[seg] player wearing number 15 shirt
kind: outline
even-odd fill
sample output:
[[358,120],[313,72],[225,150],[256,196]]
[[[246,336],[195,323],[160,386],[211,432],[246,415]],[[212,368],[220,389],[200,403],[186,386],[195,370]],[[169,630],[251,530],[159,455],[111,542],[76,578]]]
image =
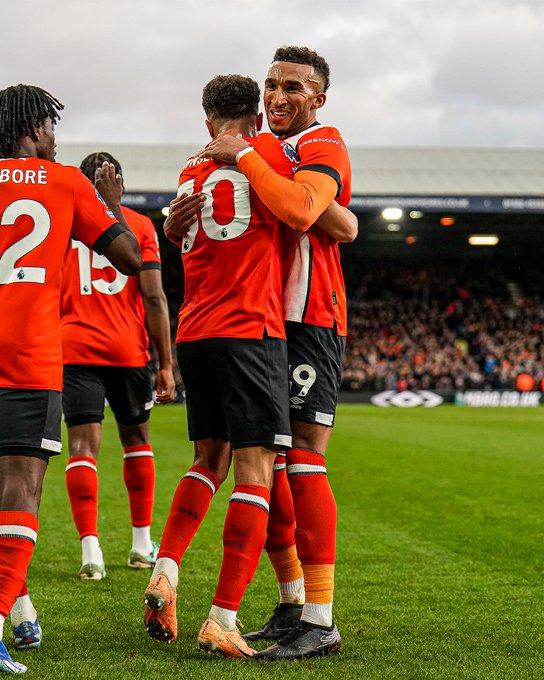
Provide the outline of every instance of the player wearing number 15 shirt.
[[[149,342],[145,324],[145,312],[142,295],[137,277],[128,277],[114,268],[107,258],[91,251],[81,240],[72,239],[65,266],[62,302],[62,328],[63,364],[74,364],[135,367],[144,367],[150,359],[148,350]],[[150,219],[124,206],[122,211],[138,241],[142,256],[142,271],[162,268],[155,229]]]
[[[81,241],[73,239],[64,272],[61,312],[64,373],[63,408],[68,434],[69,459],[66,469],[66,483],[74,521],[81,542],[82,564],[79,574],[82,579],[100,580],[105,575],[104,560],[98,537],[98,460],[105,399],[107,399],[116,421],[123,452],[123,477],[128,494],[132,531],[132,545],[127,565],[133,568],[149,568],[155,563],[155,546],[150,535],[155,486],[155,463],[149,428],[150,409],[153,405],[153,383],[148,344],[147,324],[157,353],[159,366],[156,378],[157,401],[164,404],[173,398],[174,388],[172,365],[170,328],[166,297],[162,288],[160,255],[154,226],[149,218],[123,207],[122,212],[133,231],[140,247],[143,265],[139,277],[126,277],[104,257],[91,252]],[[88,154],[79,167],[88,179],[94,178],[96,169],[105,161],[112,163],[122,178],[122,170],[118,161],[106,151]]]

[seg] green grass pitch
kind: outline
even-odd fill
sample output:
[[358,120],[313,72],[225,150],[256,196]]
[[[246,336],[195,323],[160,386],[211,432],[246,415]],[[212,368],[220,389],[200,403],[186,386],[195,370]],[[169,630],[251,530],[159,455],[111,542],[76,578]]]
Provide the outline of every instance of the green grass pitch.
[[[142,597],[150,572],[135,572],[126,566],[131,537],[126,494],[122,480],[122,456],[111,414],[106,415],[99,467],[100,491],[99,525],[108,574],[103,582],[80,582],[77,574],[80,564],[79,542],[72,522],[64,484],[65,455],[50,462],[42,500],[39,538],[27,581],[45,633],[41,652],[13,653],[14,659],[27,662],[31,677],[50,680],[210,678],[341,678],[433,680],[474,678],[519,680],[544,678],[544,460],[543,411],[538,409],[388,409],[345,405],[340,407],[328,457],[328,469],[339,507],[335,618],[345,642],[342,654],[330,658],[279,664],[232,662],[204,654],[196,648],[195,636],[209,609],[220,564],[222,524],[232,483],[229,479],[214,499],[211,510],[183,561],[178,592],[179,638],[170,646],[151,641],[142,629]],[[158,473],[153,537],[159,538],[174,489],[191,462],[193,449],[187,441],[184,407],[154,408],[151,425]],[[248,631],[264,622],[276,601],[276,586],[265,556],[238,612]],[[10,649],[8,620],[4,635]]]

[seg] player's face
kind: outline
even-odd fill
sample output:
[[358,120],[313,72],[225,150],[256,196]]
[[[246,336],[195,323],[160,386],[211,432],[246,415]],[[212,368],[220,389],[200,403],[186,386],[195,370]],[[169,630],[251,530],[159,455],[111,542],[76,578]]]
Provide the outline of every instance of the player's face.
[[317,109],[325,103],[326,97],[322,90],[322,84],[313,67],[308,65],[285,62],[274,62],[270,68],[265,82],[264,97],[264,105],[270,130],[276,135],[283,138],[298,134],[315,122]]
[[35,146],[38,158],[51,161],[55,161],[56,149],[54,126],[50,118],[47,118],[41,126],[35,130],[36,135]]

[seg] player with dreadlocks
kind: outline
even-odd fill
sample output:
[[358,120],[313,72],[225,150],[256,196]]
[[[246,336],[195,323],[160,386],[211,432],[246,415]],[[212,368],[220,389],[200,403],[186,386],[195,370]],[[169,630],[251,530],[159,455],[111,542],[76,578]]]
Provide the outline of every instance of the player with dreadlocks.
[[50,456],[61,452],[61,408],[62,364],[60,316],[59,312],[63,262],[72,236],[109,259],[123,274],[136,275],[142,266],[137,242],[120,211],[121,177],[116,177],[114,166],[106,162],[97,170],[96,185],[104,200],[78,169],[55,163],[55,125],[63,104],[41,88],[22,84],[0,91],[0,262],[0,353],[2,360],[0,367],[0,672],[25,673],[26,666],[12,660],[2,640],[4,621],[23,590],[38,531],[38,511],[43,480]]
[[17,85],[6,89],[0,102],[0,127],[1,131],[0,144],[0,152],[3,158],[13,157],[20,148],[22,138],[26,136],[33,137],[35,128],[39,127],[45,120],[49,118],[53,127],[60,118],[59,111],[65,107],[53,96],[41,88],[34,86]]

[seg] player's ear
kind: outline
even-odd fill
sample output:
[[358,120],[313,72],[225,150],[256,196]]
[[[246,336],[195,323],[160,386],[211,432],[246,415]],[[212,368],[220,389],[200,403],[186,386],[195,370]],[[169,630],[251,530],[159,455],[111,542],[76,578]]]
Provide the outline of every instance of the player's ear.
[[256,123],[257,131],[260,132],[262,128],[263,124],[263,113],[261,112],[257,114],[257,118]]
[[319,109],[325,104],[327,96],[324,92],[321,92],[316,95],[313,103],[311,108],[314,109]]
[[214,139],[216,135],[215,132],[214,128],[213,123],[208,120],[205,120],[205,123],[208,131],[212,139]]

